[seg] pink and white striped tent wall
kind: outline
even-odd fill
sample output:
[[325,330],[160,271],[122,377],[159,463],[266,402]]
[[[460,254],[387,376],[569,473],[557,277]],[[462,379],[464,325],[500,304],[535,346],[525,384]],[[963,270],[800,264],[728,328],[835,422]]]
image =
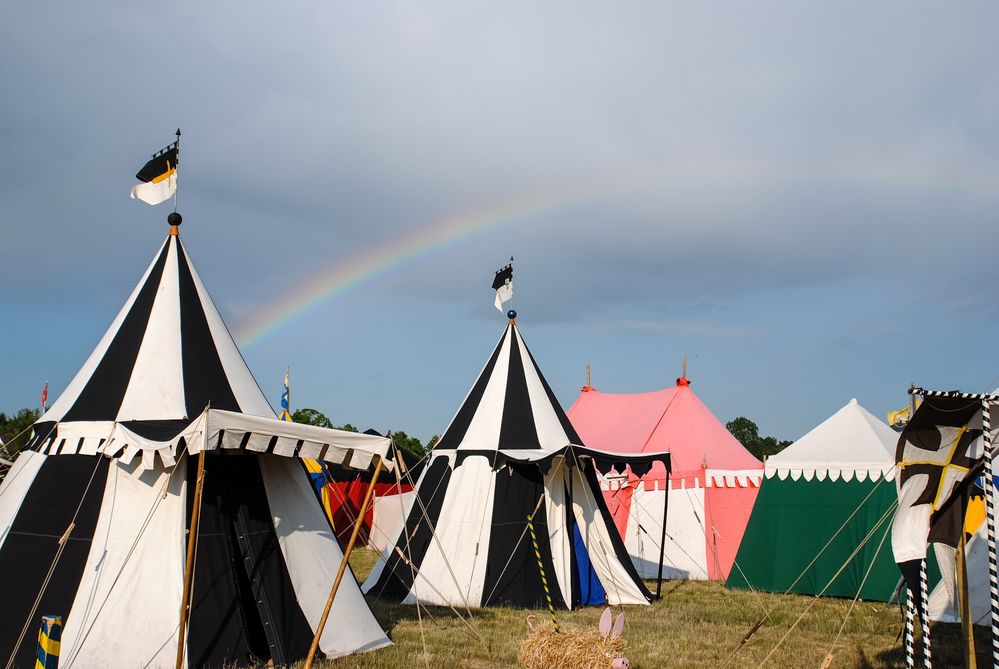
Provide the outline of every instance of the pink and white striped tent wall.
[[[681,376],[674,387],[647,393],[625,394],[602,393],[587,385],[567,414],[585,444],[590,448],[627,453],[671,452],[672,462],[663,575],[670,578],[725,579],[731,570],[762,479],[764,465],[744,448],[693,392],[687,379]],[[603,490],[617,525],[641,576],[655,579],[658,565],[665,491],[665,469],[658,463],[641,479],[630,472],[602,480]]]

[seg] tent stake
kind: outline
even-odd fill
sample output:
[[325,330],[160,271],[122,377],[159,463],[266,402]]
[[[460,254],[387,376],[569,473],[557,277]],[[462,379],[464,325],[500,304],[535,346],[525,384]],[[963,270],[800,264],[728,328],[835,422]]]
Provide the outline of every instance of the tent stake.
[[353,531],[345,550],[323,613],[315,632],[309,652],[304,664],[304,669],[311,669],[318,645],[344,573],[348,564],[348,560],[355,544],[365,517],[374,489],[383,465],[383,460],[379,456],[372,478],[365,495],[362,505],[355,522]]
[[205,452],[203,448],[199,454],[196,485],[191,518],[188,530],[188,541],[183,592],[178,635],[178,642],[176,662],[176,669],[182,669],[185,652],[185,635],[189,609],[192,583],[194,554],[197,539],[204,479]]
[[663,576],[664,553],[665,549],[666,529],[669,493],[670,488],[669,479],[669,468],[666,469],[665,484],[664,509],[662,521],[662,525],[658,571],[656,598],[661,600],[661,591]]

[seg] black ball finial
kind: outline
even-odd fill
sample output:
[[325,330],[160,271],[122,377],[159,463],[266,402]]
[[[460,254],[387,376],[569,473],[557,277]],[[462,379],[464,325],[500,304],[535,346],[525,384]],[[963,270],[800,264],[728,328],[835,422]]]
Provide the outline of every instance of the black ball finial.
[[512,309],[510,309],[507,313],[507,317],[510,319],[516,319],[517,315],[516,311]]
[[168,215],[167,220],[170,226],[180,226],[183,220],[181,215],[177,212],[173,212]]

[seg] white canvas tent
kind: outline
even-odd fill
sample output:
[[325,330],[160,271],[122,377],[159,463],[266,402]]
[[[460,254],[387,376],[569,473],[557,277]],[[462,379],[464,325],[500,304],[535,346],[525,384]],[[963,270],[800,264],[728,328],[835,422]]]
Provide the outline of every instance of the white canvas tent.
[[[609,514],[597,481],[597,468],[651,466],[652,457],[604,453],[585,448],[556,399],[512,319],[482,372],[434,449],[416,487],[416,496],[404,525],[395,534],[363,587],[366,593],[410,604],[417,603],[472,607],[499,605],[543,607],[547,604],[541,568],[555,607],[568,608],[589,604],[647,604],[651,596],[639,578]],[[530,517],[538,544],[534,548],[527,523]],[[654,456],[668,466],[668,453]]]
[[[33,438],[0,486],[0,572],[8,576],[0,606],[0,661],[33,667],[40,615],[63,616],[60,667],[173,666],[177,647],[185,565],[186,537],[198,452],[207,452],[190,613],[185,646],[187,666],[292,662],[305,657],[342,556],[298,457],[316,458],[363,469],[389,451],[388,439],[278,421],[245,364],[174,228],[91,356],[58,399],[34,426]],[[342,583],[319,649],[331,658],[390,644],[351,578]]]

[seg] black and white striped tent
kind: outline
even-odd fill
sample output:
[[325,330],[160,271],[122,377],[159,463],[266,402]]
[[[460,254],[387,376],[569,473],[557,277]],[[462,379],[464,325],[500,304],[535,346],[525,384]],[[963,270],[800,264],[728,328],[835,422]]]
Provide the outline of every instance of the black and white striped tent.
[[[531,516],[544,573],[555,607],[570,608],[587,604],[647,604],[652,597],[639,578],[611,518],[599,488],[596,471],[629,463],[639,470],[652,464],[647,456],[629,457],[584,448],[512,320],[468,395],[435,448],[417,484],[416,497],[403,525],[362,588],[368,594],[406,602],[474,607],[494,605],[544,607],[546,603],[541,571],[527,524]],[[668,465],[668,453],[657,456]]]
[[[91,356],[63,393],[35,425],[32,441],[0,485],[0,570],[5,582],[0,604],[0,667],[34,667],[39,622],[42,614],[63,616],[60,667],[173,667],[177,649],[189,519],[191,515],[198,458],[191,455],[207,452],[186,651],[186,665],[216,667],[271,660],[280,665],[306,656],[342,555],[297,455],[364,469],[388,452],[388,439],[278,421],[252,376],[189,259],[175,227]],[[342,583],[319,649],[331,657],[389,645],[353,580]]]

